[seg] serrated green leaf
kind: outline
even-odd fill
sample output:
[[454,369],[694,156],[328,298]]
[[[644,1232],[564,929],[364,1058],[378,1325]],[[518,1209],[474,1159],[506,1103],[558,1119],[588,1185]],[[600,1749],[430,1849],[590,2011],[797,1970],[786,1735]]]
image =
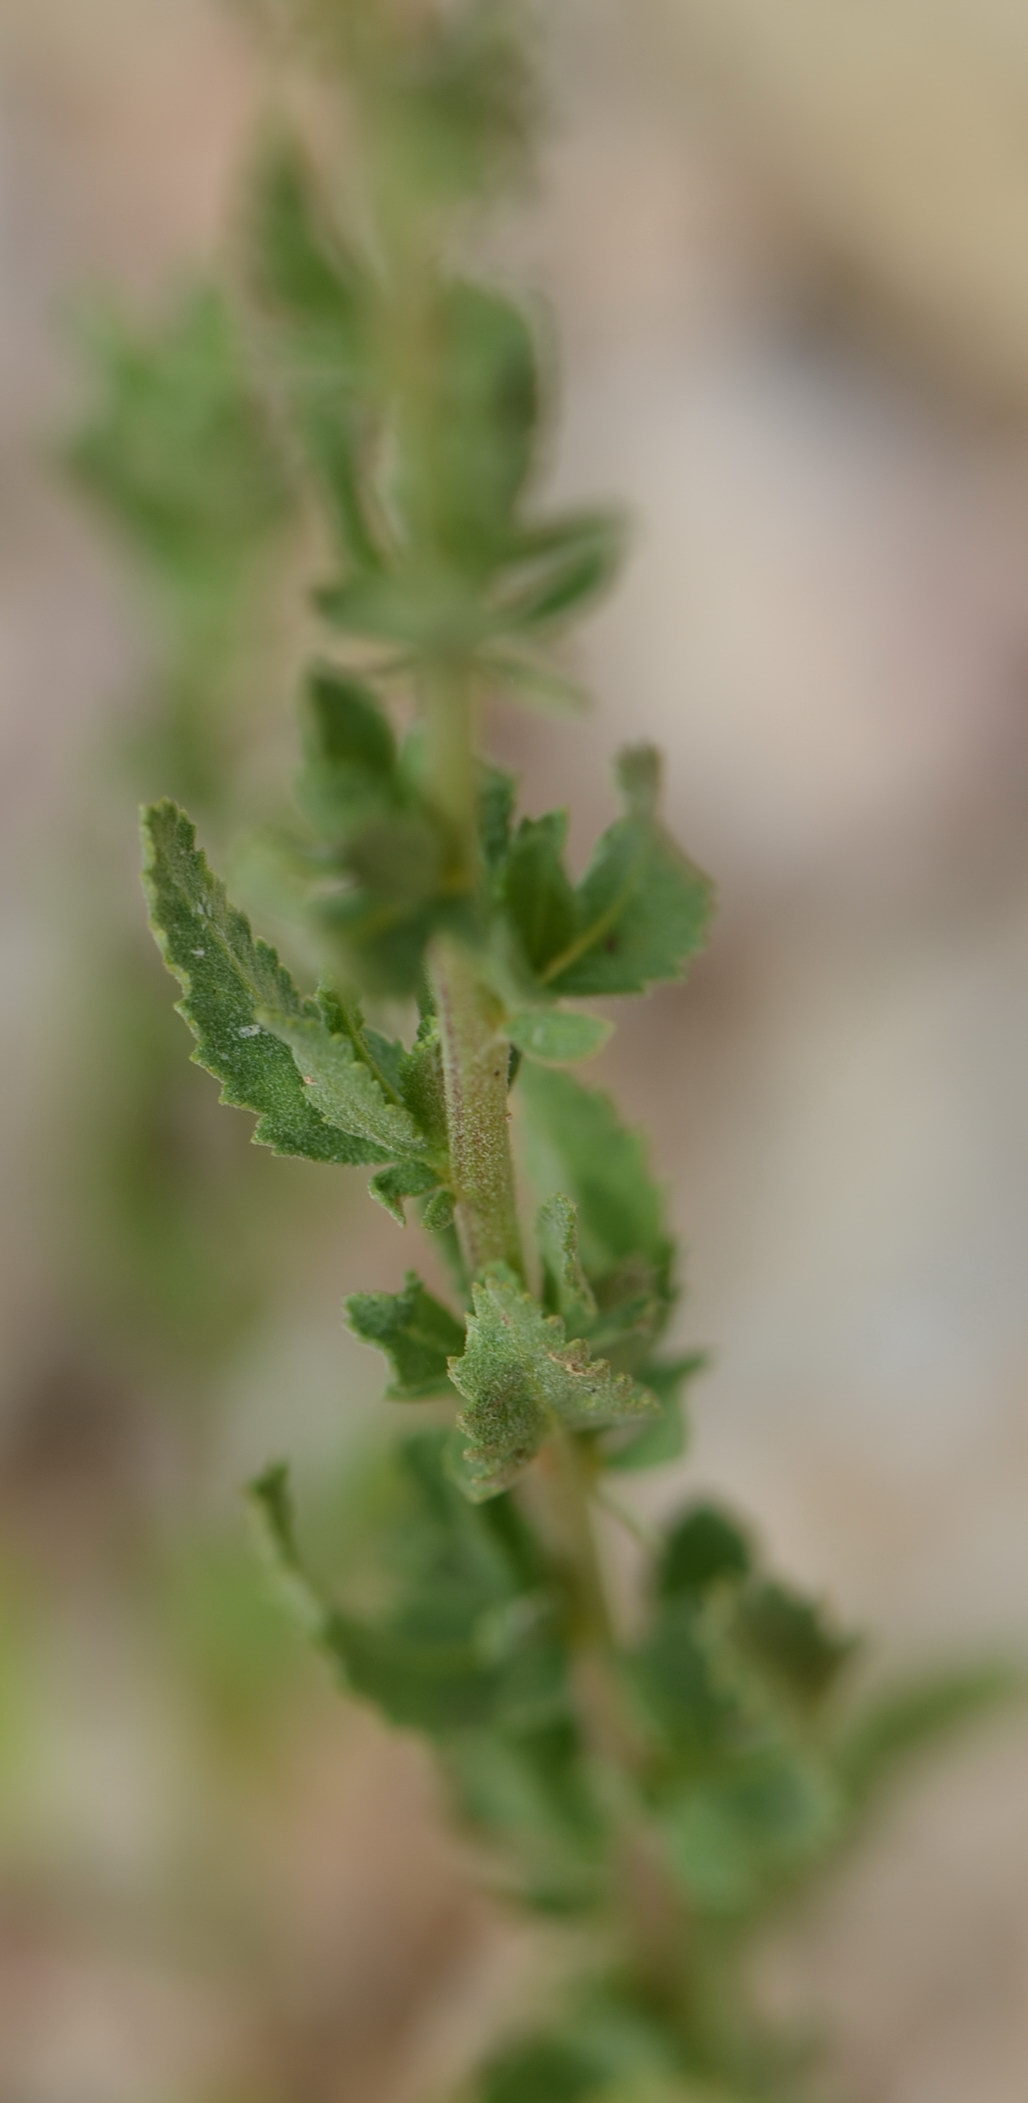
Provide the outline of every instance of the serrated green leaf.
[[349,1326],[360,1339],[382,1351],[391,1360],[395,1376],[386,1393],[392,1399],[417,1400],[449,1392],[448,1360],[464,1346],[464,1326],[428,1292],[415,1273],[408,1272],[402,1293],[379,1292],[350,1295],[345,1303]]
[[524,1055],[545,1064],[558,1065],[572,1064],[589,1059],[601,1050],[611,1034],[612,1025],[603,1018],[551,1008],[535,1008],[516,1012],[505,1024],[505,1035]]
[[[369,1180],[369,1192],[402,1227],[406,1224],[404,1201],[412,1197],[423,1197],[437,1190],[438,1177],[435,1171],[423,1162],[405,1161],[380,1171]],[[437,1193],[443,1198],[449,1193]]]
[[437,1019],[432,1014],[422,1018],[414,1043],[401,1062],[398,1083],[404,1102],[417,1124],[437,1151],[444,1152],[447,1144],[447,1121],[440,1035]]
[[324,1012],[283,1015],[270,1008],[261,1008],[258,1018],[263,1028],[290,1048],[302,1083],[319,1113],[341,1131],[357,1135],[378,1149],[377,1159],[406,1158],[425,1152],[429,1143],[401,1101],[393,1100],[361,1052],[360,1044],[349,1033],[332,1029]]
[[594,1360],[585,1341],[569,1338],[560,1318],[546,1313],[501,1265],[473,1287],[474,1314],[468,1320],[465,1353],[450,1362],[450,1377],[470,1405],[457,1421],[468,1442],[463,1454],[467,1493],[478,1500],[494,1496],[518,1478],[552,1429],[593,1430],[641,1418],[656,1411],[656,1400],[627,1376],[615,1374],[603,1360]]
[[364,1134],[340,1130],[320,1114],[308,1094],[288,1046],[262,1026],[259,1015],[271,1011],[295,1024],[302,1023],[306,1010],[297,989],[273,949],[253,936],[246,917],[231,905],[196,844],[195,829],[187,817],[168,801],[144,812],[145,882],[155,935],[167,963],[184,990],[178,1006],[197,1039],[194,1058],[222,1083],[222,1101],[258,1114],[254,1139],[276,1152],[322,1161],[358,1164],[383,1162],[389,1153]]
[[583,1261],[594,1279],[631,1257],[646,1257],[659,1279],[665,1279],[672,1249],[666,1225],[663,1192],[651,1177],[644,1143],[640,1135],[623,1124],[610,1098],[583,1085],[566,1073],[531,1063],[522,1068],[517,1091],[526,1108],[529,1169],[540,1197],[562,1189],[572,1196],[578,1211]]
[[602,835],[575,897],[576,931],[561,950],[554,950],[542,971],[543,980],[558,994],[580,996],[640,993],[657,982],[680,978],[686,963],[705,943],[713,905],[711,882],[681,852],[655,818],[657,757],[650,748],[635,748],[622,755],[618,772],[629,811]]

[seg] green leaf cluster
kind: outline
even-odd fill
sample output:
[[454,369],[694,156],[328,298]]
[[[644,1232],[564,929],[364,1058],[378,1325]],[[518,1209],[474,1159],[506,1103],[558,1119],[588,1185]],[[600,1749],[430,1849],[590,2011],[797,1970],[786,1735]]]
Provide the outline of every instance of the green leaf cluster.
[[[144,816],[152,920],[203,1064],[274,1152],[372,1170],[371,1192],[402,1223],[410,1200],[450,1263],[451,1302],[409,1270],[401,1291],[350,1294],[350,1329],[389,1361],[389,1397],[423,1407],[428,1428],[398,1441],[366,1568],[314,1581],[301,1557],[286,1470],[271,1468],[253,1491],[277,1568],[299,1617],[354,1695],[433,1740],[454,1798],[502,1890],[534,1908],[581,1913],[597,1928],[588,1974],[545,2031],[498,2055],[481,2076],[480,2103],[791,2103],[792,2065],[751,2014],[744,1947],[768,1910],[844,1843],[879,1780],[932,1732],[997,1696],[994,1678],[943,1683],[847,1717],[841,1699],[855,1647],[820,1605],[767,1571],[749,1531],[714,1504],[693,1502],[669,1523],[645,1569],[636,1618],[622,1632],[606,1600],[593,1496],[616,1511],[606,1476],[667,1460],[685,1447],[682,1391],[704,1360],[675,1348],[676,1242],[645,1145],[608,1098],[565,1070],[602,1050],[610,1022],[584,1008],[680,979],[707,935],[712,889],[663,825],[658,757],[642,744],[617,760],[620,807],[578,874],[567,865],[568,814],[519,815],[515,782],[480,758],[472,730],[495,688],[554,699],[566,684],[554,645],[614,574],[623,534],[605,512],[551,517],[537,502],[551,392],[543,331],[521,302],[460,268],[472,195],[518,154],[526,120],[522,79],[501,7],[322,10],[311,0],[325,52],[344,58],[356,151],[340,184],[289,134],[259,158],[247,212],[248,335],[292,472],[320,496],[325,569],[312,598],[328,639],[305,678],[298,816],[281,838],[324,983],[308,995],[225,895],[181,810],[163,802]],[[196,496],[184,461],[121,493],[152,538],[169,540]],[[519,1209],[507,1137],[508,1095],[534,1204]],[[393,1037],[398,1001],[421,1014],[414,1036]],[[230,480],[238,431],[213,417]],[[210,513],[211,545],[246,481]]]
[[822,1722],[828,1703],[854,1651],[853,1640],[836,1632],[819,1606],[761,1572],[748,1533],[717,1507],[700,1504],[679,1515],[665,1537],[655,1569],[649,1624],[631,1662],[635,1681],[660,1738],[662,1756],[653,1799],[672,1865],[692,1903],[714,1918],[745,1919],[827,1851],[841,1834],[848,1806]]
[[712,906],[711,886],[667,836],[658,817],[659,767],[651,747],[627,748],[617,763],[625,813],[602,834],[580,883],[574,885],[565,868],[567,813],[558,811],[538,820],[523,820],[512,840],[499,880],[503,909],[524,975],[539,997],[605,997],[641,993],[654,983],[676,979],[705,940]]
[[568,1334],[559,1314],[546,1314],[511,1274],[499,1267],[472,1287],[474,1312],[468,1319],[465,1352],[449,1366],[453,1382],[468,1403],[456,1423],[465,1444],[460,1451],[461,1473],[469,1495],[478,1501],[511,1486],[553,1432],[590,1432],[628,1424],[657,1414],[657,1401],[625,1373],[615,1372],[605,1360],[595,1358],[583,1337]]
[[184,991],[178,1007],[196,1038],[195,1060],[222,1082],[222,1100],[258,1114],[254,1140],[276,1152],[327,1163],[394,1165],[373,1180],[373,1192],[402,1218],[402,1197],[435,1189],[447,1176],[445,1153],[431,1110],[425,1068],[433,1053],[425,1038],[409,1053],[365,1024],[362,1014],[325,991],[315,1000],[303,997],[274,950],[253,935],[246,917],[232,905],[195,842],[195,830],[183,813],[166,801],[144,814],[145,876],[155,929],[166,961]]
[[332,1604],[308,1574],[301,1557],[287,1472],[276,1466],[254,1485],[253,1494],[273,1562],[294,1616],[315,1640],[353,1695],[372,1703],[399,1727],[429,1734],[440,1753],[457,1808],[488,1848],[496,1876],[521,1897],[548,1910],[594,1904],[601,1867],[601,1818],[571,1694],[564,1603],[533,1528],[510,1499],[470,1504],[448,1473],[446,1433],[428,1430],[398,1442],[390,1460],[385,1504],[377,1519],[372,1582],[350,1581],[351,1600]]
[[397,304],[384,299],[380,274],[354,226],[344,231],[326,211],[315,171],[303,150],[288,138],[267,158],[254,183],[250,212],[253,293],[286,409],[330,505],[342,569],[318,594],[324,617],[344,635],[406,651],[472,654],[486,665],[497,643],[513,644],[515,663],[525,640],[557,628],[608,581],[621,551],[617,522],[593,513],[534,525],[521,511],[540,445],[544,390],[536,336],[519,307],[497,289],[456,277],[438,277],[430,323],[433,359],[421,378],[423,411],[413,423],[406,414],[408,374],[403,359],[418,349],[396,341]]

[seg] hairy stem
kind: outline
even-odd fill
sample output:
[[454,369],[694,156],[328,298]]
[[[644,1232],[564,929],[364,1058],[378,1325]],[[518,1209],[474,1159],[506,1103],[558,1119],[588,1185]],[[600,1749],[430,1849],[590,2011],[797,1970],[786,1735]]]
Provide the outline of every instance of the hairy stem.
[[[429,971],[439,1017],[450,1158],[457,1204],[456,1220],[463,1258],[470,1279],[496,1260],[506,1262],[521,1277],[524,1271],[509,1128],[507,1042],[498,1031],[496,1002],[479,978],[471,950],[455,936],[438,935],[430,952]],[[425,785],[450,831],[453,891],[472,893],[478,871],[473,693],[463,668],[433,666],[423,677],[423,704],[427,744]]]
[[[655,1998],[674,2009],[681,2006],[685,1943],[684,1910],[652,1837],[639,1795],[646,1754],[619,1680],[616,1638],[590,1504],[589,1458],[579,1443],[558,1426],[540,1459],[538,1473],[547,1530],[571,1597],[575,1689],[583,1730],[615,1834],[624,1927],[636,1968]],[[506,1040],[498,1033],[494,999],[478,977],[473,952],[453,937],[440,936],[433,945],[430,967],[440,1024],[451,1159],[457,1198],[457,1225],[469,1277],[499,1259],[524,1275],[508,1117],[508,1058]],[[434,670],[424,683],[428,781],[433,799],[451,827],[455,854],[471,885],[477,875],[474,714],[469,682],[458,673]]]
[[497,1033],[494,1002],[478,981],[470,954],[457,940],[441,936],[433,947],[430,970],[440,1023],[451,1166],[457,1203],[457,1227],[468,1277],[476,1276],[489,1264],[501,1260],[523,1276],[523,1263],[508,1123],[508,1047]]

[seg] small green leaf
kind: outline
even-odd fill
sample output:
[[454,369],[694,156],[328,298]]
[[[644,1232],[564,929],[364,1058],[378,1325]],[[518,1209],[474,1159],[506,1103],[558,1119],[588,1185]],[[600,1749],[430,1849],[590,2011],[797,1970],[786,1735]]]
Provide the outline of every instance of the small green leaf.
[[561,1316],[573,1334],[587,1333],[596,1313],[596,1299],[581,1264],[578,1242],[578,1220],[574,1203],[564,1193],[556,1193],[538,1210],[537,1233],[544,1275],[546,1309]]
[[281,384],[286,412],[295,426],[309,468],[322,487],[349,558],[371,567],[380,555],[362,487],[361,456],[368,394],[374,392],[374,365],[369,356],[366,314],[367,290],[361,268],[343,246],[320,207],[315,176],[295,142],[282,139],[256,172],[249,201],[251,280],[262,321],[271,338],[274,354],[266,360],[272,378]]
[[436,1190],[438,1181],[436,1173],[423,1162],[405,1161],[379,1171],[369,1182],[370,1193],[402,1227],[406,1224],[404,1202],[406,1198],[424,1196]]
[[619,995],[642,992],[656,982],[680,978],[686,962],[705,944],[713,903],[711,882],[683,855],[657,821],[655,811],[658,760],[656,754],[646,747],[630,749],[619,761],[619,777],[629,810],[602,835],[575,897],[576,932],[562,950],[553,952],[542,975],[553,991],[566,995]]
[[431,1014],[422,1019],[413,1044],[402,1060],[398,1079],[403,1101],[436,1152],[445,1152],[447,1144],[447,1122],[440,1036],[437,1019]]
[[427,1732],[447,1746],[474,1730],[487,1733],[493,1742],[499,1730],[532,1731],[567,1715],[565,1657],[538,1544],[528,1523],[508,1500],[477,1509],[468,1503],[443,1469],[446,1434],[431,1431],[403,1440],[390,1458],[391,1493],[375,1530],[375,1563],[365,1574],[381,1604],[372,1619],[343,1608],[327,1612],[319,1634],[353,1692],[375,1703],[393,1723]]
[[441,925],[466,930],[472,914],[468,896],[454,892],[448,842],[429,810],[411,809],[369,819],[347,835],[340,857],[351,880],[345,887],[318,898],[312,910],[323,931],[338,941],[348,971],[372,991],[402,997],[416,994],[422,979],[425,949],[433,932]]
[[324,1642],[331,1616],[329,1610],[312,1585],[303,1566],[298,1547],[288,1464],[280,1462],[269,1466],[249,1487],[249,1498],[261,1526],[262,1539],[274,1575],[291,1613],[303,1631],[318,1644]]
[[307,1010],[293,982],[272,948],[253,937],[247,918],[231,905],[196,844],[195,829],[184,814],[167,800],[144,811],[145,882],[154,931],[166,962],[184,989],[178,1007],[198,1040],[194,1058],[222,1083],[221,1101],[258,1113],[254,1139],[278,1153],[300,1155],[313,1160],[359,1164],[384,1161],[389,1153],[365,1133],[342,1131],[318,1112],[285,1043],[265,1029],[259,1017],[270,1010],[293,1026],[303,1024]]
[[418,1400],[449,1391],[448,1360],[464,1346],[464,1327],[422,1284],[415,1273],[409,1271],[402,1293],[379,1292],[350,1295],[345,1304],[350,1328],[363,1341],[381,1350],[392,1362],[395,1377],[386,1392],[391,1399]]
[[522,819],[509,849],[502,875],[501,899],[529,969],[537,975],[543,972],[550,959],[564,950],[574,938],[577,927],[575,893],[562,865],[567,836],[567,812],[557,810],[538,819]]
[[510,541],[516,504],[532,465],[540,408],[536,350],[531,327],[518,307],[491,288],[457,279],[444,288],[436,318],[438,353],[433,377],[437,388],[430,459],[416,455],[407,462],[408,489],[416,505],[430,504],[435,511],[435,539],[454,568],[478,580],[493,571]]
[[470,1405],[457,1421],[468,1442],[464,1452],[466,1493],[476,1499],[491,1497],[509,1486],[527,1466],[551,1429],[596,1430],[656,1413],[656,1400],[627,1376],[615,1374],[603,1360],[594,1360],[585,1341],[568,1340],[561,1318],[546,1313],[501,1265],[473,1287],[474,1315],[468,1319],[465,1353],[450,1361],[450,1377]]
[[728,1581],[740,1582],[750,1574],[753,1558],[748,1536],[730,1516],[714,1505],[697,1503],[675,1519],[662,1545],[655,1575],[658,1592],[667,1599],[684,1595],[698,1599],[713,1585]]
[[283,1015],[270,1009],[261,1009],[259,1019],[263,1027],[291,1049],[303,1085],[319,1113],[340,1130],[356,1134],[379,1150],[379,1158],[407,1157],[424,1151],[428,1143],[407,1108],[397,1100],[392,1100],[375,1072],[361,1055],[360,1040],[331,1028],[324,1013]]
[[455,1215],[455,1200],[453,1192],[447,1189],[436,1190],[424,1207],[421,1217],[421,1223],[427,1232],[441,1233],[446,1232],[452,1225]]
[[527,1056],[545,1064],[560,1065],[576,1063],[590,1058],[600,1051],[611,1035],[612,1025],[602,1018],[550,1008],[520,1010],[508,1019],[504,1029],[509,1041]]
[[665,1277],[672,1249],[666,1226],[663,1193],[650,1174],[644,1142],[637,1133],[623,1125],[610,1098],[585,1086],[565,1073],[530,1063],[523,1068],[517,1089],[528,1114],[529,1171],[541,1197],[563,1188],[574,1200],[578,1211],[583,1260],[592,1278],[604,1274],[627,1257],[647,1257],[659,1278]]
[[373,690],[361,681],[327,666],[316,666],[307,676],[304,694],[304,716],[306,764],[300,787],[303,804],[320,828],[337,837],[378,808],[389,807],[398,801],[397,751],[392,729]]
[[719,1761],[763,1724],[767,1705],[759,1684],[745,1679],[724,1640],[723,1630],[698,1611],[695,1599],[682,1594],[662,1600],[635,1657],[635,1669],[641,1694],[664,1735],[674,1763],[690,1772],[696,1764]]
[[502,866],[508,855],[513,818],[517,797],[517,783],[514,775],[493,767],[485,767],[481,776],[478,801],[479,834],[483,860],[490,873]]

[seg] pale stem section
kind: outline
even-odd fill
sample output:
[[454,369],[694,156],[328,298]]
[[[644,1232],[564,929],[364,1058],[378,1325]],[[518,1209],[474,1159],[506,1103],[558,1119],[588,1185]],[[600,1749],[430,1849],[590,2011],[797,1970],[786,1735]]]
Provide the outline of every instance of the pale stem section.
[[[471,949],[454,937],[441,934],[432,945],[429,966],[440,1026],[450,1159],[457,1206],[457,1228],[469,1280],[490,1264],[502,1260],[521,1277],[523,1264],[509,1126],[507,1041],[498,1031],[499,1012],[495,1000],[479,978]],[[450,833],[453,889],[473,891],[478,874],[474,692],[471,678],[461,666],[436,666],[425,670],[422,692],[426,737],[426,786]]]
[[477,979],[471,954],[454,939],[441,936],[433,947],[431,974],[440,1023],[450,1156],[457,1204],[457,1227],[469,1278],[480,1274],[487,1265],[503,1260],[520,1276],[523,1268],[508,1120],[508,1045],[496,1029],[495,1003]]
[[[536,1472],[542,1519],[568,1584],[572,1605],[575,1690],[584,1733],[616,1836],[623,1912],[622,1929],[639,1971],[659,1999],[678,2011],[683,2003],[686,1947],[684,1908],[660,1856],[639,1793],[646,1756],[621,1682],[617,1644],[590,1503],[587,1454],[559,1427],[541,1455]],[[469,1280],[498,1260],[524,1275],[509,1124],[507,1042],[499,1032],[496,1002],[477,974],[473,951],[452,936],[437,936],[430,953],[430,973],[440,1025],[450,1153],[457,1205],[457,1225]],[[478,877],[474,703],[471,682],[459,669],[436,667],[425,673],[422,692],[427,739],[426,786],[451,832],[456,883],[471,890]]]

